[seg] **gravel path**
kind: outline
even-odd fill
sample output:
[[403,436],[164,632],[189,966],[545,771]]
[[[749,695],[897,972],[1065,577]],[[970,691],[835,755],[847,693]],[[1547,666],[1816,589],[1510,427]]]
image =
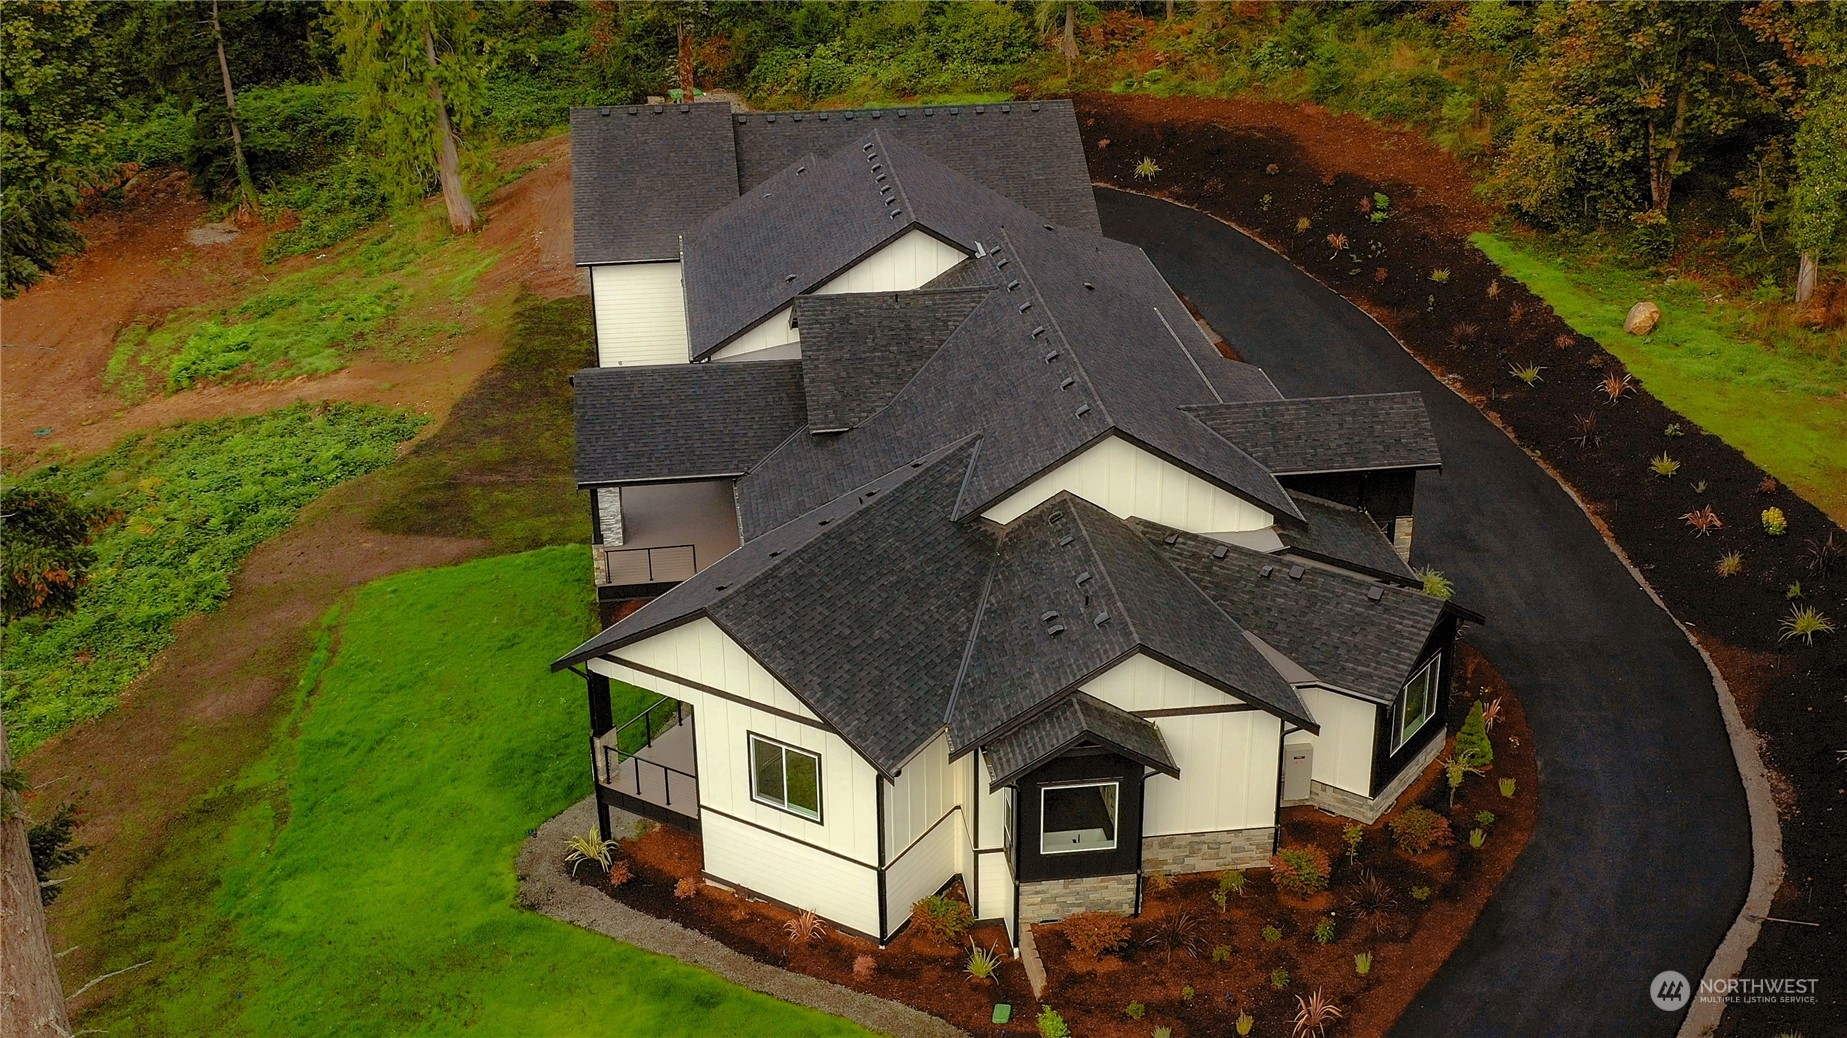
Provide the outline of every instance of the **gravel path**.
[[[635,910],[599,892],[571,880],[563,864],[562,846],[569,835],[595,828],[595,801],[588,796],[545,823],[523,848],[517,861],[522,904],[545,915],[706,969],[731,982],[778,999],[847,1018],[874,1032],[911,1038],[968,1038],[965,1032],[940,1019],[901,1004],[756,961],[703,934]],[[612,810],[612,825],[619,832],[640,820]]]

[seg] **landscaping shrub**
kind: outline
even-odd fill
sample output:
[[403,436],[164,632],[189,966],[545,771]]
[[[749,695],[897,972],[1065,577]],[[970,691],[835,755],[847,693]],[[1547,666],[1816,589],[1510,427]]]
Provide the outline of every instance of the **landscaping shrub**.
[[914,903],[912,911],[912,923],[924,932],[940,940],[950,943],[958,943],[973,923],[972,911],[968,903],[932,894]]
[[1049,1006],[1043,1006],[1036,1018],[1035,1022],[1040,1038],[1071,1038],[1071,1031],[1062,1016]]
[[1413,855],[1420,855],[1436,847],[1449,846],[1455,842],[1448,819],[1430,809],[1420,806],[1413,806],[1403,811],[1388,824],[1401,851]]
[[1315,846],[1284,847],[1272,857],[1270,863],[1272,880],[1279,889],[1298,897],[1306,897],[1327,887],[1331,868],[1329,857],[1325,850]]
[[1483,704],[1478,700],[1471,708],[1454,741],[1453,752],[1459,758],[1470,752],[1474,754],[1472,765],[1480,767],[1485,767],[1492,764],[1494,757],[1492,746],[1488,737]]
[[1131,936],[1128,921],[1121,913],[1098,911],[1077,913],[1063,919],[1060,928],[1077,954],[1094,958],[1126,948]]

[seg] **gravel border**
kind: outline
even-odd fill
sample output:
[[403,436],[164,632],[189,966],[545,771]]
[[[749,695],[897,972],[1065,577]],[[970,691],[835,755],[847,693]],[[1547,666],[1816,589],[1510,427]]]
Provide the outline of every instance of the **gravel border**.
[[[876,1033],[922,1038],[968,1038],[968,1034],[943,1020],[906,1005],[757,961],[707,936],[670,921],[642,913],[570,878],[563,864],[562,846],[569,835],[596,828],[595,796],[584,798],[543,824],[522,848],[516,862],[520,905],[550,917],[707,970],[728,981],[775,998],[846,1018]],[[619,832],[641,820],[612,808],[612,826]]]

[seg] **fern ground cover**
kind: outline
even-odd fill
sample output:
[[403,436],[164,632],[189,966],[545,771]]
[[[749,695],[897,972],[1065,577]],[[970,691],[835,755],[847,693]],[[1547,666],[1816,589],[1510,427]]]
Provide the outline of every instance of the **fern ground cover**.
[[[580,546],[564,546],[399,575],[368,584],[330,614],[271,750],[231,785],[193,803],[157,864],[135,883],[102,942],[110,970],[149,960],[82,1021],[113,1035],[562,1034],[847,1036],[866,1033],[844,1021],[757,995],[698,970],[518,908],[513,860],[531,828],[588,792],[581,680],[547,671],[548,661],[585,634],[592,619],[587,555]],[[641,709],[646,693],[618,687],[617,714]]]
[[120,514],[95,543],[97,559],[75,609],[59,616],[28,616],[8,623],[0,663],[4,668],[4,706],[15,753],[22,757],[45,739],[79,721],[102,714],[172,639],[177,622],[215,607],[229,594],[231,576],[251,549],[291,525],[299,509],[335,485],[388,464],[424,421],[417,416],[378,406],[339,404],[323,407],[301,404],[261,415],[201,422],[127,439],[112,449],[79,462],[46,466],[20,476],[18,485],[56,491]]

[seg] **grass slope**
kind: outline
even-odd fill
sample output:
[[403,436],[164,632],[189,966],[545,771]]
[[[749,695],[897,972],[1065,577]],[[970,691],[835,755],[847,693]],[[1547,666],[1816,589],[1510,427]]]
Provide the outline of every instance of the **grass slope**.
[[[587,558],[581,547],[557,547],[387,578],[367,586],[331,615],[271,754],[233,785],[192,806],[158,865],[132,888],[110,940],[112,969],[153,961],[111,986],[115,993],[82,1021],[116,1036],[179,1034],[430,1034],[861,1035],[850,1023],[744,991],[701,971],[518,909],[512,861],[530,829],[586,792],[581,682],[547,672],[546,662],[585,633],[589,611]],[[646,694],[631,689],[617,714],[638,710]]]
[[147,435],[135,434],[110,450],[79,462],[41,467],[16,480],[19,485],[53,490],[121,514],[96,542],[97,559],[76,609],[59,617],[27,616],[5,628],[3,699],[15,752],[22,757],[42,741],[81,720],[100,715],[172,640],[175,623],[216,607],[230,592],[230,577],[251,549],[289,526],[300,508],[343,481],[388,465],[425,420],[376,405],[296,405],[262,415],[194,423]]
[[[1697,284],[1653,279],[1628,268],[1574,253],[1566,259],[1547,254],[1521,239],[1478,233],[1470,238],[1490,259],[1545,300],[1575,331],[1594,338],[1623,362],[1659,400],[1740,449],[1751,460],[1843,523],[1847,523],[1847,368],[1837,340],[1830,351],[1822,336],[1777,336],[1775,349],[1753,332],[1747,309],[1706,298]],[[1653,299],[1663,308],[1663,323],[1649,336],[1633,336],[1621,329],[1628,308],[1641,299]]]

